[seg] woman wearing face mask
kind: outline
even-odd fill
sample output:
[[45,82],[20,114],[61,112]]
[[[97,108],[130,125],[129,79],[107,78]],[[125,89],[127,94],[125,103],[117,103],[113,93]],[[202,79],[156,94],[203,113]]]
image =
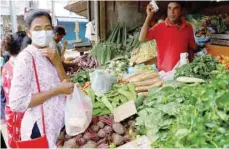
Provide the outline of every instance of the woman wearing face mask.
[[[47,12],[39,10],[35,10],[30,12],[26,18],[26,30],[27,34],[31,39],[31,45],[27,46],[17,57],[14,67],[14,75],[11,84],[11,88],[9,98],[9,105],[12,111],[19,112],[25,112],[22,120],[21,127],[21,140],[29,140],[37,138],[43,135],[42,114],[41,109],[42,105],[44,110],[44,115],[45,129],[48,142],[49,148],[55,148],[59,133],[61,129],[64,125],[64,112],[66,100],[64,95],[71,94],[73,91],[74,85],[66,80],[67,78],[66,74],[61,63],[60,58],[56,53],[56,50],[47,48],[49,43],[52,38],[52,23],[50,15]],[[38,93],[38,89],[35,75],[34,70],[34,61],[37,72],[38,80],[40,88],[40,93]]]

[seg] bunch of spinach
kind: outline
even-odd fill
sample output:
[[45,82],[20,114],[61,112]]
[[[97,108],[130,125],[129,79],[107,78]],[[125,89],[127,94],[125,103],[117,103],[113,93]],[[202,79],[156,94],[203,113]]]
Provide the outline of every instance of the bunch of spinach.
[[90,80],[89,72],[87,71],[80,71],[82,72],[78,72],[72,75],[71,78],[71,82],[75,83],[79,83],[82,87],[87,81],[91,81]]
[[175,78],[181,77],[183,76],[190,77],[194,77],[204,79],[208,79],[210,77],[210,73],[214,70],[218,69],[217,68],[218,63],[216,59],[209,55],[202,55],[204,56],[199,56],[195,57],[195,58],[192,63],[186,64],[182,66],[181,67],[176,69]]
[[139,133],[146,135],[151,139],[153,147],[168,148],[210,148],[229,147],[229,71],[223,70],[223,71],[214,71],[215,76],[209,81],[203,84],[177,84],[174,86],[168,86],[158,89],[155,88],[150,91],[147,99],[145,99],[142,106],[138,107],[138,116],[136,120],[136,127]]

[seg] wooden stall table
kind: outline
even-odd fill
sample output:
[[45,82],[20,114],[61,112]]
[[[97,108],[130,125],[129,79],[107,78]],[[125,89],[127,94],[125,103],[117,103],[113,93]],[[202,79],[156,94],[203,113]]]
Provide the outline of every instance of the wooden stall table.
[[229,56],[229,46],[223,46],[215,45],[207,44],[206,47],[208,53],[215,57],[218,56],[222,55]]

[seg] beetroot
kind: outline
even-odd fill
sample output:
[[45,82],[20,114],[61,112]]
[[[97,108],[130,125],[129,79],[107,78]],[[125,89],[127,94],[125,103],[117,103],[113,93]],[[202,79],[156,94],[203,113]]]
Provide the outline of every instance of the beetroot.
[[99,130],[99,126],[95,125],[94,125],[90,128],[92,128],[92,131],[97,133]]
[[112,126],[113,130],[117,133],[121,135],[125,133],[125,131],[124,126],[120,123],[114,123]]
[[92,141],[88,141],[87,144],[86,144],[80,148],[95,148],[96,147],[96,143]]
[[100,121],[105,123],[106,124],[110,126],[112,126],[113,120],[108,117],[110,116],[105,116],[103,117],[99,117],[99,119]]
[[84,145],[85,143],[86,145],[86,140],[84,138],[80,138],[76,140],[77,144],[80,146]]
[[106,136],[106,132],[102,129],[100,129],[98,133],[98,135],[100,138],[104,138]]
[[114,144],[118,146],[123,144],[124,142],[123,137],[120,135],[116,133],[112,134],[112,139]]
[[91,141],[86,142],[88,143],[86,144],[81,148],[95,148],[96,147],[96,143],[95,142],[90,140]]
[[131,141],[132,137],[129,135],[125,135],[123,138],[124,142],[127,142]]
[[73,139],[70,139],[64,142],[64,144],[63,148],[74,148],[76,145],[76,138],[71,138]]
[[112,130],[111,126],[105,126],[104,129],[105,133],[108,134],[112,132]]
[[103,122],[99,121],[97,124],[97,125],[100,129],[104,128],[105,124]]
[[83,138],[87,141],[91,139],[91,134],[88,132],[86,132],[83,136]]
[[109,148],[108,144],[102,143],[104,144],[100,144],[99,146],[96,147],[99,148]]

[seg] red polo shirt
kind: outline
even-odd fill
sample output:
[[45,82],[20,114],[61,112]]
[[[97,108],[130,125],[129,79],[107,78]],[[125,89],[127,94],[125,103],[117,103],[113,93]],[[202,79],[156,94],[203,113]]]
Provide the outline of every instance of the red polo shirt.
[[155,39],[156,41],[158,50],[157,51],[158,56],[157,57],[157,62],[159,71],[163,70],[166,72],[171,71],[180,59],[180,53],[187,52],[188,52],[189,47],[190,49],[194,49],[196,48],[196,44],[194,38],[194,34],[192,26],[189,24],[182,18],[182,24],[178,27],[174,25],[171,24],[168,18],[165,21],[155,25],[148,32],[148,40],[152,40]]

